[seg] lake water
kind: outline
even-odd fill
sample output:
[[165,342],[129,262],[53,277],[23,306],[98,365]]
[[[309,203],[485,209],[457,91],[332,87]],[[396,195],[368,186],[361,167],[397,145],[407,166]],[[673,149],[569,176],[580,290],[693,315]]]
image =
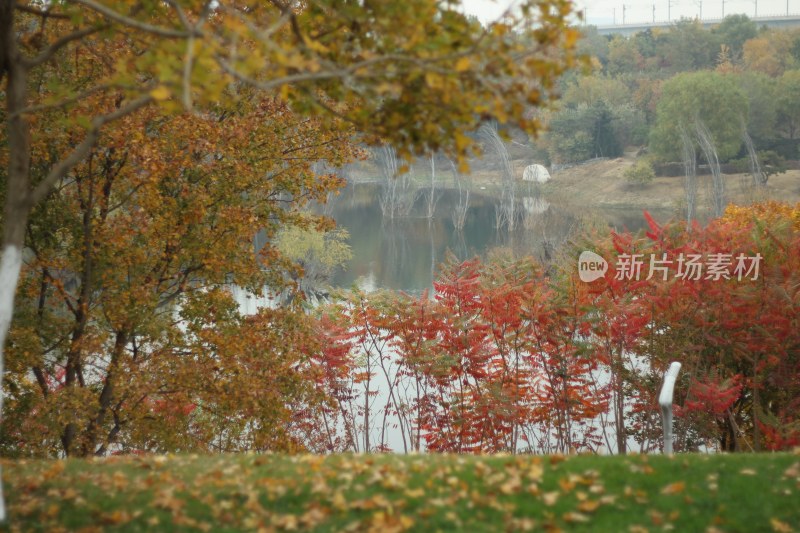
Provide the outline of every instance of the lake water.
[[[346,268],[335,275],[333,285],[341,287],[350,287],[356,284],[366,290],[385,288],[416,292],[431,287],[437,268],[449,250],[462,260],[478,255],[483,256],[493,247],[509,247],[518,255],[531,255],[542,260],[570,236],[588,216],[598,223],[607,223],[610,229],[635,231],[645,227],[641,210],[587,209],[549,205],[546,197],[517,193],[517,220],[515,230],[496,227],[496,196],[484,191],[472,191],[463,230],[456,230],[453,220],[453,212],[458,203],[459,193],[454,189],[437,190],[438,199],[433,218],[426,217],[427,191],[420,191],[408,216],[389,220],[383,216],[380,203],[381,184],[367,183],[347,186],[326,208],[327,213],[334,218],[339,226],[348,229],[353,256]],[[656,220],[663,223],[673,216],[670,211],[650,211]]]

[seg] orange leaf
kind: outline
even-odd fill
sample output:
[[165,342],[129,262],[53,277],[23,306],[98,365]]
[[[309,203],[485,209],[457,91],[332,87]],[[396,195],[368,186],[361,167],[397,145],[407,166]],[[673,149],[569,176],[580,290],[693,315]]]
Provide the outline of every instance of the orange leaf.
[[685,488],[685,482],[679,481],[668,485],[661,490],[661,494],[666,495],[680,494]]

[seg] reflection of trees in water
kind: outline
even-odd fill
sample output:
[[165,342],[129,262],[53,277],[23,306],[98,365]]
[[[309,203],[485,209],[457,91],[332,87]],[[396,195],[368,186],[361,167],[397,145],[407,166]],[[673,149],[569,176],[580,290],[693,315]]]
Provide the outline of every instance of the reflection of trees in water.
[[471,184],[469,180],[469,175],[465,176],[461,174],[455,164],[452,160],[449,160],[452,170],[454,184],[458,194],[457,199],[452,209],[452,221],[457,231],[463,230],[470,204],[470,192]]
[[[441,188],[442,195],[435,216],[430,219],[424,218],[424,206],[419,202],[419,218],[384,219],[376,200],[380,193],[381,183],[349,187],[334,209],[334,216],[350,233],[354,259],[348,272],[336,275],[335,285],[349,287],[360,275],[373,274],[376,287],[416,291],[429,288],[447,249],[463,260],[476,255],[485,255],[489,249],[499,246],[510,247],[517,256],[531,255],[545,263],[556,260],[559,247],[588,223],[602,232],[607,230],[609,224],[619,230],[629,229],[634,231],[645,226],[640,210],[625,211],[615,210],[593,215],[585,208],[550,205],[544,212],[538,213],[536,187],[520,183],[517,190],[520,213],[527,204],[535,209],[525,215],[513,232],[494,227],[494,198],[476,191],[472,193],[463,229],[459,231],[452,222],[451,213],[460,200],[457,188]],[[664,211],[656,219],[665,220],[670,214]]]
[[464,260],[468,258],[469,251],[466,242],[464,232],[460,229],[456,228],[452,233],[451,242],[451,250],[459,259]]
[[549,208],[542,212],[526,214],[523,225],[512,231],[498,229],[496,240],[497,245],[511,249],[515,255],[522,257],[528,255],[532,256],[546,266],[553,260],[557,249],[567,242],[579,227],[579,223],[576,215],[566,210],[554,208]]
[[431,219],[434,217],[437,203],[441,196],[441,191],[437,191],[436,186],[436,159],[434,155],[430,155],[430,175],[431,177],[429,190],[426,195],[426,218]]
[[[433,222],[432,218],[428,218],[428,233],[430,246],[431,262],[430,261],[431,267],[430,271],[431,273],[431,280],[435,278],[436,266],[436,252],[434,234]],[[431,281],[431,290],[433,289]]]
[[384,260],[382,267],[384,274],[389,276],[393,279],[398,279],[408,267],[408,259],[410,254],[409,247],[409,239],[405,238],[409,227],[405,221],[389,220],[384,219],[382,226],[382,234],[383,238],[381,243],[382,253]]

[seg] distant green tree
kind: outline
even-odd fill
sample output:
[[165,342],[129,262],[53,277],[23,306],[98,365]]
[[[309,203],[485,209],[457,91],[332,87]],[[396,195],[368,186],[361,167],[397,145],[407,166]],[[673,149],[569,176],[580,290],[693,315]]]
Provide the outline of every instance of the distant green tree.
[[657,46],[655,38],[651,29],[649,28],[644,31],[636,33],[632,38],[635,46],[639,53],[644,58],[649,58],[655,56]]
[[705,30],[698,20],[682,19],[674,25],[670,31],[660,35],[657,40],[657,53],[661,59],[661,66],[671,72],[682,72],[713,68],[719,48],[719,44],[717,36]]
[[718,36],[719,44],[725,44],[729,46],[736,59],[741,55],[743,46],[746,41],[756,37],[758,33],[757,25],[746,15],[742,14],[728,15],[722,22],[712,30],[712,33]]
[[739,88],[747,97],[749,105],[749,111],[746,121],[748,132],[755,139],[764,139],[776,137],[775,132],[778,109],[777,81],[765,74],[754,72],[743,72],[735,75],[735,79]]
[[639,161],[624,171],[623,175],[629,185],[637,186],[641,186],[652,182],[655,178],[655,173],[651,164],[646,161]]
[[608,61],[609,45],[609,38],[603,35],[599,34],[596,26],[587,26],[581,29],[581,37],[577,44],[576,50],[579,54],[591,57],[597,58],[601,65],[605,65]]
[[549,124],[548,138],[551,152],[559,162],[576,162],[598,157],[617,157],[622,154],[623,146],[614,128],[615,114],[603,101],[598,101],[591,106],[582,105],[574,109],[565,109],[555,114]]
[[598,102],[602,102],[611,107],[622,105],[631,102],[631,93],[629,88],[619,79],[601,75],[581,76],[572,82],[562,96],[561,100],[564,105],[572,107],[583,105],[591,106]]
[[633,40],[616,35],[609,44],[609,49],[607,70],[610,75],[618,75],[637,72],[643,64],[643,57],[637,49],[636,44]]
[[780,132],[785,136],[791,139],[797,138],[800,133],[800,70],[790,70],[785,72],[778,80],[777,97],[777,103],[778,127]]
[[800,36],[795,36],[792,43],[790,50],[792,57],[795,61],[795,63],[800,64]]
[[682,147],[681,134],[682,129],[690,134],[696,130],[697,124],[702,123],[711,134],[720,161],[726,161],[738,153],[742,142],[742,121],[747,119],[749,106],[747,98],[737,85],[732,77],[713,72],[681,73],[665,82],[661,98],[657,106],[656,124],[651,133],[650,147],[652,152],[662,160],[680,160]]
[[649,129],[647,122],[646,114],[631,103],[626,103],[612,109],[613,116],[612,127],[614,135],[618,142],[622,147],[634,145],[639,146],[647,144]]

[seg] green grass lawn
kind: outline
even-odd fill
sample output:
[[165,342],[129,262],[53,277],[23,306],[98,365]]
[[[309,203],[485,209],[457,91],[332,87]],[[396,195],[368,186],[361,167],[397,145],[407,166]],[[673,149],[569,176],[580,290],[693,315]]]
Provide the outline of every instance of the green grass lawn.
[[3,531],[271,531],[275,530],[360,531],[541,531],[642,532],[646,531],[715,532],[800,531],[800,454],[742,455],[613,456],[516,456],[364,455],[306,456],[260,455],[118,457],[96,460],[42,461],[4,461],[3,474],[10,518]]

